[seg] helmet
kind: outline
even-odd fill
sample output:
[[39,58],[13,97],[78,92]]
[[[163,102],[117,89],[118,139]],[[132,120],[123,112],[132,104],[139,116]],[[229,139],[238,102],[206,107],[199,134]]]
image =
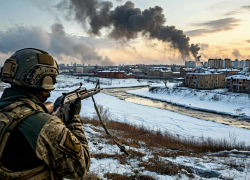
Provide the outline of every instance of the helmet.
[[33,48],[27,48],[16,51],[9,59],[8,58],[5,62],[3,67],[1,71],[1,80],[4,82],[16,85],[26,86],[27,87],[39,89],[49,91],[54,89],[53,85],[56,83],[56,78],[58,75],[58,67],[57,63],[53,58],[53,57],[46,52],[42,50]]

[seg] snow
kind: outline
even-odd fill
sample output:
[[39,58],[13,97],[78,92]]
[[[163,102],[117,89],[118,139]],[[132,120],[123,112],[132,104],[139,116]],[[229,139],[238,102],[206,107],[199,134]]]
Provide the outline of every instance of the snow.
[[[214,153],[209,153],[203,156],[197,157],[186,156],[168,157],[160,157],[161,162],[173,162],[174,164],[181,165],[191,168],[195,175],[194,179],[207,179],[206,174],[213,178],[208,179],[234,179],[238,180],[245,179],[249,179],[249,170],[250,164],[249,151],[244,151],[233,150],[229,151],[225,151]],[[138,167],[139,160],[128,157],[127,159],[127,163],[121,164],[117,159],[111,158],[103,158],[101,159],[91,158],[91,162],[90,171],[96,174],[101,178],[106,179],[102,176],[107,173],[116,173],[131,176],[129,175],[134,175],[133,171],[137,170],[140,174],[144,175],[148,175],[158,180],[178,179],[187,180],[191,178],[182,173],[187,171],[183,169],[182,170],[179,174],[174,176],[164,175],[159,174],[155,172],[151,172],[147,170],[143,167]],[[96,138],[96,133],[92,133],[92,131],[87,131],[86,128],[89,129],[93,125],[83,125],[87,139],[88,138],[91,154],[98,154],[101,152],[109,155],[116,154],[120,154],[118,148],[114,145],[109,145],[105,144],[104,140]],[[149,151],[146,149],[142,149],[130,148],[132,149],[147,154],[142,157],[141,161],[148,162],[149,158],[154,158],[151,151]],[[242,155],[238,153],[245,153],[248,157],[241,157]],[[92,143],[93,139],[99,143]],[[239,167],[232,168],[237,165]],[[130,149],[127,146],[126,149]],[[89,140],[91,137],[92,141]],[[221,156],[226,155],[228,156]]]
[[58,84],[55,84],[56,90],[73,90],[79,86],[81,81],[83,83],[83,87],[86,87],[87,89],[91,89],[95,87],[96,81],[98,79],[100,80],[101,88],[110,88],[127,87],[146,86],[148,85],[148,81],[147,80],[127,79],[118,79],[104,78],[86,77],[82,77],[66,75],[59,75],[59,77],[57,79]]
[[[158,129],[185,136],[200,137],[209,137],[221,139],[227,138],[229,141],[233,134],[234,137],[241,141],[245,141],[247,145],[250,145],[250,131],[245,129],[233,127],[218,123],[190,117],[166,110],[136,104],[124,101],[112,96],[100,93],[95,95],[95,99],[98,104],[109,110],[110,113],[113,120],[132,124],[143,125],[154,130],[158,130]],[[131,93],[143,95],[156,98],[170,100],[177,103],[198,107],[232,113],[234,109],[239,108],[235,103],[227,104],[222,102],[200,101],[195,97],[191,98],[190,97],[186,98],[180,94],[174,95],[155,94],[151,93],[145,88],[140,90],[128,91]],[[147,85],[147,81],[142,81],[140,82],[135,79],[116,79],[112,81],[112,85],[102,85],[103,88],[111,87],[127,87],[132,86]],[[81,116],[96,116],[96,114],[91,97],[82,101],[82,105]],[[58,78],[58,82],[62,81],[69,86],[72,85],[72,87],[65,88],[68,90],[74,90],[82,79],[77,79],[77,77],[73,77],[67,78],[67,76],[61,76]],[[54,102],[61,92],[53,91],[49,100],[50,101]],[[250,103],[240,106],[243,113],[249,113],[250,106]],[[95,86],[94,84],[85,82],[84,85],[88,90]],[[174,87],[174,83],[168,83],[168,87]],[[55,89],[59,91],[59,88]]]
[[226,78],[227,79],[243,79],[250,80],[250,76],[242,75],[233,75]]
[[[100,93],[95,96],[96,103],[108,109],[113,120],[132,124],[143,125],[152,129],[166,131],[185,136],[196,137],[209,137],[222,139],[223,138],[230,140],[232,135],[241,141],[245,141],[247,145],[250,145],[250,131],[245,129],[228,126],[226,125],[195,118],[183,115],[166,110],[136,104],[124,101],[112,96]],[[205,179],[204,174],[209,173],[214,176],[212,179],[249,179],[250,152],[244,151],[233,150],[215,153],[211,153],[201,157],[178,156],[174,158],[172,157],[165,158],[161,157],[162,160],[169,161],[189,167],[194,170],[196,175],[193,179]],[[182,92],[166,94],[163,93],[157,94],[148,92],[148,88],[144,88],[138,90],[128,91],[131,93],[173,102],[193,107],[199,107],[233,114],[237,114],[234,109],[241,109],[243,113],[249,114],[250,107],[246,97],[239,100],[232,101],[234,98],[233,94],[223,96],[220,101],[214,101],[209,98],[218,93],[224,93],[224,90],[208,91],[202,91],[196,92],[185,87]],[[115,173],[127,175],[133,175],[136,168],[141,174],[148,175],[156,179],[162,180],[169,179],[191,179],[183,173],[173,176],[163,175],[146,170],[142,167],[139,167],[136,159],[128,158],[128,163],[122,164],[116,159],[112,158],[103,158],[101,159],[91,158],[91,163],[90,172],[93,172],[105,180],[104,174],[109,173]],[[90,149],[92,154],[104,153],[109,154],[120,154],[119,150],[116,146],[107,144],[103,138],[100,138],[100,132],[94,131],[92,125],[87,124],[83,124],[86,136],[88,140]],[[88,78],[81,78],[65,75],[59,75],[55,91],[52,91],[49,101],[53,102],[60,96],[62,92],[69,92],[79,87],[80,82],[83,82],[83,88],[92,89],[96,84],[84,80]],[[101,79],[101,88],[141,86],[149,85],[148,80],[143,80],[139,81],[135,79],[113,79],[111,83],[106,83],[112,80],[105,79]],[[81,115],[93,117],[97,115],[96,114],[91,97],[82,101]],[[147,162],[149,158],[154,158],[152,154],[144,149],[130,148],[142,152],[146,152],[144,157],[141,160]],[[241,169],[231,168],[235,164],[240,165]],[[168,87],[174,89],[174,84],[168,82]],[[152,85],[159,86],[164,83],[159,82]],[[197,96],[192,96],[195,92]],[[204,100],[199,99],[204,96]],[[126,150],[131,147],[126,146]],[[219,155],[228,155],[225,157]],[[186,171],[183,168],[182,172]]]
[[241,115],[250,116],[250,96],[247,94],[231,93],[224,89],[208,90],[196,90],[188,88],[183,88],[173,89],[173,83],[167,86],[171,89],[167,90],[163,87],[161,87],[161,91],[158,93],[152,93],[148,91],[148,88],[141,89],[128,91],[128,93],[141,96],[143,97],[147,97],[183,106],[188,107],[195,109],[202,109],[207,111],[220,113],[232,115]]
[[213,73],[209,71],[204,71],[206,72],[196,72],[192,73],[190,72],[186,74],[189,75],[215,75],[222,74],[224,73],[219,73],[215,72]]

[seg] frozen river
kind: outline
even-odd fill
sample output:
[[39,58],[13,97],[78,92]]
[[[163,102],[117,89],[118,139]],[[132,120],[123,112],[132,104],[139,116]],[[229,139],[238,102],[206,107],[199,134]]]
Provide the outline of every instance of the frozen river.
[[[114,89],[104,89],[102,92],[106,94],[114,96],[122,100],[123,100],[137,104],[168,110],[178,113],[196,118],[202,119],[206,120],[220,123],[232,126],[237,127],[248,129],[250,129],[250,123],[242,117],[234,117],[226,115],[222,115],[208,112],[201,111],[175,105],[157,100],[152,100],[148,98],[140,97],[132,94],[126,93],[128,91],[137,89],[139,88],[116,88]],[[149,88],[145,88],[143,89],[147,89]]]

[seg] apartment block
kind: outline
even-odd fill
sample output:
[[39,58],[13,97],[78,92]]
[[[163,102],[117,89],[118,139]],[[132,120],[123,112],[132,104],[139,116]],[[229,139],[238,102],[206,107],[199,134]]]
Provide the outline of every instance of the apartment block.
[[208,72],[204,72],[202,73],[187,73],[185,77],[185,85],[191,88],[198,89],[210,89],[221,88],[225,87],[225,74],[223,73],[216,73]]
[[246,61],[245,59],[244,67],[250,67],[250,60],[248,58]]
[[227,58],[223,60],[223,68],[231,68],[232,67],[231,64],[231,59],[227,59]]
[[188,68],[196,68],[196,61],[185,61],[185,67]]
[[209,59],[208,62],[208,67],[212,68],[213,69],[222,69],[223,67],[223,60],[221,59]]
[[230,91],[242,93],[250,93],[250,78],[249,76],[241,75],[232,75],[234,76],[227,77],[226,80],[226,86]]

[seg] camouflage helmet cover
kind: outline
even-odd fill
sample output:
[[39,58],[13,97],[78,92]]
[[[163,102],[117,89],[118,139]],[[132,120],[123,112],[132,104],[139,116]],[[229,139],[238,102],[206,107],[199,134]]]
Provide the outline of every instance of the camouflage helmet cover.
[[44,51],[39,49],[30,48],[27,48],[16,51],[9,59],[8,58],[5,62],[1,72],[1,79],[3,82],[35,88],[46,90],[53,90],[54,88],[53,86],[56,82],[56,78],[58,75],[58,66],[55,60],[48,53]]

